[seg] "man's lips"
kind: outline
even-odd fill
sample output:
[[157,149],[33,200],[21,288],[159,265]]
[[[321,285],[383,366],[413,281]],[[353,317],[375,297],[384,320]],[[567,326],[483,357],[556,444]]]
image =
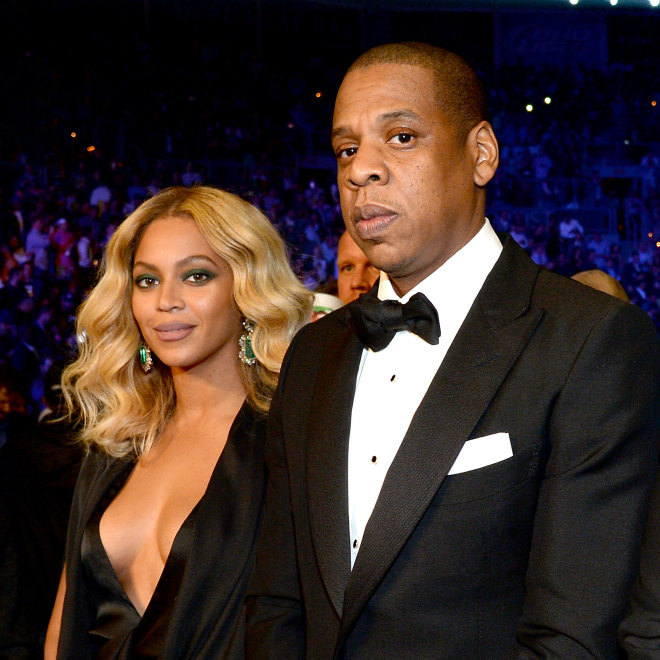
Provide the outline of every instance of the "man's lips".
[[353,210],[353,217],[356,222],[362,220],[369,220],[380,217],[386,217],[396,215],[396,212],[388,207],[383,205],[372,203],[367,203],[360,205],[356,205]]
[[398,216],[396,212],[388,207],[377,204],[365,204],[365,205],[353,207],[352,219],[361,238],[366,239],[374,238],[383,231],[389,227]]
[[177,341],[186,337],[191,333],[195,326],[190,324],[177,322],[175,323],[164,323],[154,327],[154,330],[160,340],[165,341]]

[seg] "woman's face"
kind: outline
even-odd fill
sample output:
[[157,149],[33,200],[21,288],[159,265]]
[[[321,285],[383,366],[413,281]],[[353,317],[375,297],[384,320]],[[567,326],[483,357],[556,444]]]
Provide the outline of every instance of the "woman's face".
[[238,364],[238,340],[241,333],[241,317],[233,299],[233,276],[229,265],[213,251],[191,218],[171,216],[153,221],[145,230],[135,252],[133,276],[132,308],[135,319],[147,344],[163,363],[173,369],[185,370],[200,366]]

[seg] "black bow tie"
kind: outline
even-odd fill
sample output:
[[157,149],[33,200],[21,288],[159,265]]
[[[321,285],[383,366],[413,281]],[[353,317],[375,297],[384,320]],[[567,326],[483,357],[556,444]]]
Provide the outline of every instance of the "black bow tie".
[[360,296],[355,302],[348,306],[353,326],[359,338],[364,345],[374,351],[380,351],[389,345],[396,332],[406,330],[419,336],[429,343],[435,345],[439,342],[440,330],[439,319],[436,309],[424,294],[420,293],[413,295],[407,303],[403,304],[397,301],[389,300],[381,301],[376,297],[375,292],[370,292]]

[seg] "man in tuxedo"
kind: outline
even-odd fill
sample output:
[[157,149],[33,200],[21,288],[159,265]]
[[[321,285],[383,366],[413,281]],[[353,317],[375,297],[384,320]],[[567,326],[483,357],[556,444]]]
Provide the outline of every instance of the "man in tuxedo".
[[648,497],[657,467],[660,349],[653,325],[642,310],[538,267],[512,239],[496,235],[485,216],[485,189],[498,167],[499,153],[482,84],[462,58],[428,44],[385,44],[364,53],[348,70],[336,98],[332,132],[342,209],[348,232],[382,274],[372,291],[301,331],[288,350],[271,410],[267,448],[269,487],[255,575],[248,599],[248,655],[252,658],[379,658],[617,658],[616,635],[635,573]]

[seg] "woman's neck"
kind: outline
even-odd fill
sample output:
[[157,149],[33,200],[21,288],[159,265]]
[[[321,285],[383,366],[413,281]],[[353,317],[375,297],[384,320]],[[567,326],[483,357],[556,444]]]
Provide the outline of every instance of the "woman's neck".
[[241,377],[238,361],[234,364],[225,365],[224,368],[195,368],[186,370],[172,369],[173,382],[176,395],[176,410],[175,417],[180,418],[211,417],[218,415],[223,417],[228,413],[236,413],[241,406],[246,396],[246,392]]

